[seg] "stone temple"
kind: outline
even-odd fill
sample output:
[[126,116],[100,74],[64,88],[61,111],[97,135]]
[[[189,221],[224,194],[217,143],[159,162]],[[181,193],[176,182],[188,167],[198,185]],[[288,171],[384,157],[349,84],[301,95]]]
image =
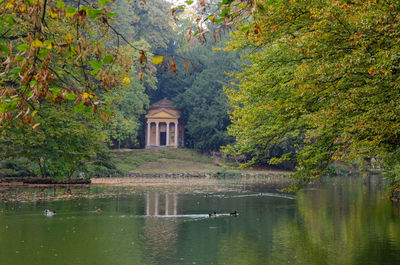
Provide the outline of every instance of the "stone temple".
[[175,106],[172,102],[165,98],[151,105],[149,108],[148,114],[145,116],[146,120],[146,148],[159,147],[179,147],[184,145],[184,127],[182,113],[181,109]]

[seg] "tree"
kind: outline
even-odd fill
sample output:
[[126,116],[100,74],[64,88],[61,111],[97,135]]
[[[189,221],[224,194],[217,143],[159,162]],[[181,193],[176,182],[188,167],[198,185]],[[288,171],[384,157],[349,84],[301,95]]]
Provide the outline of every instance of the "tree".
[[[140,69],[132,69],[129,74],[131,80],[130,84],[121,89],[106,93],[104,97],[106,101],[111,108],[113,115],[106,127],[107,132],[111,141],[113,142],[113,146],[119,148],[122,146],[132,147],[138,145],[137,138],[139,134],[139,130],[142,128],[140,118],[148,107],[149,101],[146,90],[156,89],[157,80],[155,76],[148,74]],[[126,56],[126,61],[133,60],[138,60],[140,56],[138,52],[127,46],[123,51]],[[136,47],[140,47],[143,49],[149,49],[150,45],[143,40],[134,43]],[[151,71],[155,73],[156,69],[152,66],[148,66]],[[142,74],[141,81],[139,81],[136,77]]]
[[180,77],[181,85],[184,85],[182,92],[173,99],[184,110],[187,121],[185,126],[188,138],[194,148],[203,151],[218,151],[220,147],[232,142],[232,138],[227,134],[227,127],[230,123],[228,114],[229,108],[227,102],[227,98],[223,91],[223,86],[228,84],[233,78],[226,73],[231,72],[237,72],[241,67],[240,54],[230,53],[222,51],[217,51],[213,44],[209,44],[192,48],[188,53],[188,57],[196,58],[201,61],[201,68],[187,79],[192,81],[183,80],[187,77]]
[[[36,106],[39,111],[35,120],[42,124],[33,130],[20,121],[16,121],[9,129],[0,131],[0,146],[1,154],[0,159],[23,158],[27,159],[25,167],[30,172],[31,176],[52,177],[60,179],[67,178],[78,177],[83,173],[87,173],[91,167],[101,165],[106,150],[104,144],[106,134],[101,131],[102,123],[99,117],[90,113],[84,114],[75,114],[72,110],[72,105],[63,103],[55,105],[47,102],[43,102],[40,107]],[[106,165],[105,168],[113,168]]]
[[67,4],[62,1],[18,1],[10,0],[0,3],[0,11],[2,15],[0,19],[1,30],[0,35],[0,58],[2,62],[0,69],[1,74],[0,81],[1,90],[0,97],[0,124],[6,126],[12,123],[13,118],[19,118],[23,123],[38,126],[31,114],[35,103],[45,99],[57,102],[72,100],[75,106],[79,106],[74,110],[82,110],[87,107],[91,107],[95,111],[101,109],[102,103],[97,97],[102,90],[114,88],[124,80],[126,84],[128,80],[123,71],[129,66],[121,64],[121,58],[117,50],[107,49],[104,42],[115,33],[119,39],[120,36],[111,25],[110,21],[115,14],[108,11],[109,0],[99,1],[99,5],[92,3],[84,5],[79,1],[74,1]]
[[165,53],[170,51],[170,47],[174,45],[176,33],[174,31],[175,23],[170,15],[170,4],[163,0],[158,0],[148,1],[145,3],[142,1],[132,1],[120,0],[115,3],[116,20],[115,27],[127,40],[134,42],[144,40],[152,44],[149,48],[152,52]]
[[[238,76],[241,80],[237,88],[231,88],[227,90],[233,108],[231,133],[237,138],[237,144],[230,149],[245,153],[257,150],[266,150],[271,146],[287,138],[296,139],[295,150],[275,159],[270,162],[280,162],[287,159],[294,159],[298,164],[296,176],[297,184],[303,186],[322,175],[329,174],[327,170],[330,161],[336,160],[351,161],[368,159],[374,157],[381,161],[391,179],[392,190],[399,190],[399,168],[400,163],[399,148],[399,139],[398,81],[400,73],[398,66],[399,34],[398,3],[391,1],[330,1],[245,1],[240,8],[237,1],[224,1],[225,8],[228,4],[232,8],[224,13],[224,24],[234,23],[238,30],[234,32],[234,40],[229,44],[230,49],[250,49],[255,51],[247,58],[253,63]],[[240,22],[234,19],[251,14],[251,19]]]
[[[148,50],[137,48],[117,30],[113,19],[116,15],[113,11],[111,1],[103,0],[97,2],[65,1],[19,1],[9,0],[0,3],[0,70],[0,132],[1,138],[0,147],[6,159],[14,156],[27,158],[34,175],[71,178],[78,172],[85,172],[94,166],[104,166],[106,133],[103,124],[109,121],[114,109],[117,118],[109,126],[109,133],[116,139],[121,140],[135,134],[138,127],[137,119],[147,101],[142,87],[155,81],[147,75],[151,68],[147,61]],[[126,45],[138,54],[134,56],[126,51]],[[110,44],[110,39],[115,39],[118,44],[125,43],[114,47]],[[130,85],[131,80],[135,80],[134,85],[138,89],[134,91]],[[129,98],[118,99],[124,92]],[[126,109],[129,103],[131,108],[138,107],[138,109]],[[122,91],[120,87],[132,89]],[[131,73],[132,65],[136,72]],[[111,104],[117,104],[115,110]],[[120,121],[123,125],[119,125],[115,121]],[[114,131],[124,131],[118,134]]]

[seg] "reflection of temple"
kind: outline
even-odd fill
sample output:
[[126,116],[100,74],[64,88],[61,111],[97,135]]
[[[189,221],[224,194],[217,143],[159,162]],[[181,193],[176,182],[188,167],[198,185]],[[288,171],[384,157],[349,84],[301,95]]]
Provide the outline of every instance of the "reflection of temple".
[[149,108],[149,113],[145,116],[147,124],[146,129],[146,148],[153,147],[158,147],[163,146],[167,147],[170,146],[174,147],[183,146],[184,138],[184,128],[182,118],[181,119],[182,114],[180,109],[174,106],[172,102],[166,98],[153,104]]
[[145,215],[150,218],[145,218],[143,227],[146,249],[149,250],[146,254],[149,258],[153,258],[155,260],[164,260],[172,256],[175,250],[180,222],[176,222],[176,218],[159,218],[163,216],[169,216],[178,214],[179,211],[178,206],[178,196],[175,194],[160,194],[156,192],[147,192],[145,196]]
[[146,216],[170,215],[177,215],[178,211],[178,202],[177,195],[175,194],[166,194],[163,196],[161,196],[157,193],[149,194],[151,193],[147,192],[146,197]]

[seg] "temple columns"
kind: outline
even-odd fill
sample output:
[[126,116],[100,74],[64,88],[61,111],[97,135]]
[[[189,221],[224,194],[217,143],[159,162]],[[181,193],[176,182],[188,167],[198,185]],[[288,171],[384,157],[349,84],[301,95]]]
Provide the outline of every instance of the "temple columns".
[[178,122],[175,122],[175,147],[178,147],[178,139],[179,141],[178,132]]
[[170,130],[169,128],[170,122],[166,122],[166,146],[169,146],[170,145],[170,141],[169,130]]
[[151,122],[147,122],[147,142],[146,147],[149,147],[151,144],[150,138],[151,136]]
[[156,146],[160,146],[159,131],[159,123],[158,121],[154,123],[156,123]]

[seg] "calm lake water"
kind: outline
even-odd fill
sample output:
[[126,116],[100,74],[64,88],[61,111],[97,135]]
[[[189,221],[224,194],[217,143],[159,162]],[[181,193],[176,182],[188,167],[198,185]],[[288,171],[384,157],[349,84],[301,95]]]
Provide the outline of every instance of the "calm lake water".
[[[82,193],[82,198],[70,198],[66,190],[16,188],[1,190],[3,197],[11,196],[12,200],[0,202],[0,265],[109,265],[158,264],[162,265],[177,264],[236,264],[240,265],[275,264],[400,264],[400,225],[399,208],[383,197],[383,193],[373,186],[362,185],[354,181],[348,180],[310,189],[304,190],[294,195],[282,194],[264,188],[256,183],[250,185],[226,183],[221,182],[219,191],[208,187],[196,187],[195,191],[173,187],[162,188],[152,187],[113,187],[93,186],[89,188],[73,189],[71,193]],[[42,214],[45,208],[57,211],[57,216],[47,217]],[[24,198],[31,196],[34,201],[18,202]],[[217,218],[209,218],[208,213],[217,212]],[[228,215],[235,210],[240,214],[236,217]],[[40,200],[45,196],[49,199],[55,196],[57,200]]]

